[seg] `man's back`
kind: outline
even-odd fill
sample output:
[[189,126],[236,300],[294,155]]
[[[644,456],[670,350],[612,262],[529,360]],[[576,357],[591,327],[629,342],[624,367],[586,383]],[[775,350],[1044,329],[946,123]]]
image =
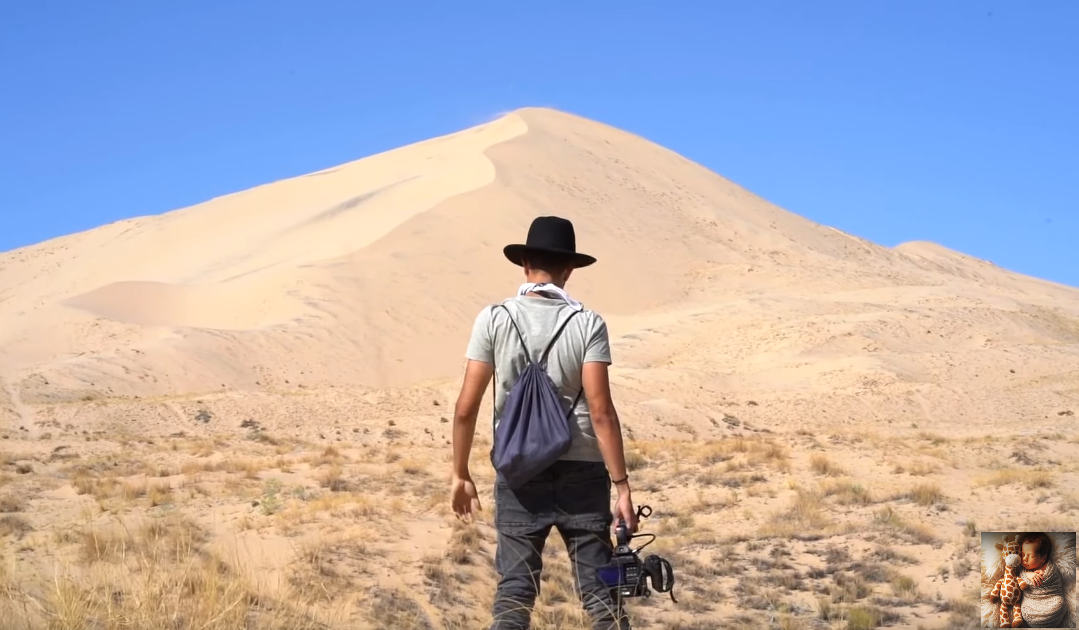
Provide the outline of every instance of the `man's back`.
[[[573,271],[596,263],[595,257],[577,252],[573,224],[564,218],[539,216],[530,225],[527,241],[503,247],[505,258],[523,269],[525,282],[517,288],[517,296],[485,308],[475,317],[461,389],[454,411],[451,504],[457,517],[467,519],[480,508],[479,496],[468,465],[480,404],[488,387],[493,389],[496,418],[507,408],[515,415],[506,425],[496,424],[494,438],[512,467],[521,449],[520,435],[533,442],[525,448],[542,470],[496,476],[493,491],[497,540],[494,562],[499,578],[492,607],[492,630],[527,629],[541,579],[544,546],[552,527],[557,528],[570,555],[579,598],[592,619],[594,630],[630,630],[620,602],[598,572],[610,562],[614,551],[609,531],[615,514],[633,531],[636,525],[618,418],[611,396],[607,367],[611,360],[607,328],[601,316],[582,308],[564,289]],[[531,362],[539,362],[558,329],[544,367],[568,416],[572,401],[579,398],[570,427],[570,450],[554,461],[566,444],[566,433],[556,430],[552,396],[533,367],[518,384],[518,378]],[[615,511],[611,511],[611,486],[619,488]],[[491,457],[505,463],[492,448]],[[507,407],[510,390],[516,392]]]
[[[494,364],[495,418],[500,417],[508,394],[519,374],[531,361],[538,362],[557,329],[567,318],[572,317],[551,348],[547,358],[548,373],[557,388],[563,409],[567,411],[582,389],[582,363],[595,361],[610,364],[611,360],[607,327],[601,316],[587,309],[574,315],[574,309],[562,300],[543,297],[518,296],[504,301],[505,309],[493,305],[486,307],[477,315],[466,353],[468,359]],[[603,462],[586,401],[583,395],[579,398],[575,411],[576,424],[570,424],[573,431],[573,446],[561,459]],[[518,327],[527,345],[523,348],[513,323]]]

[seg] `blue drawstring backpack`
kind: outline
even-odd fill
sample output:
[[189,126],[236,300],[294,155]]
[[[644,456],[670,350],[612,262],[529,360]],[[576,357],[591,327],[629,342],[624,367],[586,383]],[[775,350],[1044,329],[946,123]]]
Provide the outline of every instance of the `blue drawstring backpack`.
[[583,392],[582,388],[567,413],[562,408],[557,388],[547,372],[547,356],[566,325],[578,311],[573,311],[555,332],[538,362],[533,362],[521,331],[504,305],[496,305],[504,309],[525,350],[527,365],[518,376],[507,395],[500,421],[496,426],[491,456],[492,465],[512,490],[518,488],[554,463],[569,450],[572,444],[570,420]]

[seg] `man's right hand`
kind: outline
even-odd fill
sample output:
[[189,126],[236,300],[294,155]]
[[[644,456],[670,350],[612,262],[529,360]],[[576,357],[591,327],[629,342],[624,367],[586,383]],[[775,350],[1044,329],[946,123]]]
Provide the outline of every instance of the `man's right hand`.
[[477,490],[470,476],[463,476],[454,475],[451,484],[451,505],[456,517],[462,521],[471,523],[475,513],[481,509]]
[[615,505],[614,514],[614,523],[613,527],[617,527],[619,519],[623,520],[626,524],[628,533],[636,533],[638,526],[638,519],[633,504],[630,491],[627,488],[624,492],[620,490],[618,498]]

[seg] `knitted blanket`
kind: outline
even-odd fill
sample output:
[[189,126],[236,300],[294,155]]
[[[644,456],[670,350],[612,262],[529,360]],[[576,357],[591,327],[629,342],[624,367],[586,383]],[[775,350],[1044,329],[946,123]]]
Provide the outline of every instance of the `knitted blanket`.
[[[1064,620],[1067,612],[1065,605],[1062,577],[1052,561],[1047,561],[1045,568],[1044,577],[1041,585],[1027,588],[1023,592],[1020,604],[1025,625],[1029,627],[1044,627],[1051,628],[1060,627]],[[1034,572],[1022,570],[1019,577],[1029,580],[1034,576]]]

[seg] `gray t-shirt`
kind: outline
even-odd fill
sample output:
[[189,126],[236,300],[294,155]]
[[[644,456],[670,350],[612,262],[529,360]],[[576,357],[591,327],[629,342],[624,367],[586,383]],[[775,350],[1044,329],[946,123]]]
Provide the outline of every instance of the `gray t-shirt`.
[[[493,305],[486,306],[476,317],[466,353],[467,359],[494,364],[495,418],[500,417],[507,396],[517,377],[528,363],[519,338],[507,315],[509,310],[527,345],[528,355],[534,362],[538,361],[555,331],[574,310],[562,300],[542,297],[517,296],[503,302],[506,310]],[[558,390],[563,408],[568,414],[570,406],[582,388],[582,367],[585,362],[612,363],[606,323],[600,315],[586,309],[573,316],[549,352],[547,361],[548,373]],[[574,442],[561,460],[603,461],[598,445],[585,397],[582,393],[575,409],[576,424],[570,423]]]

